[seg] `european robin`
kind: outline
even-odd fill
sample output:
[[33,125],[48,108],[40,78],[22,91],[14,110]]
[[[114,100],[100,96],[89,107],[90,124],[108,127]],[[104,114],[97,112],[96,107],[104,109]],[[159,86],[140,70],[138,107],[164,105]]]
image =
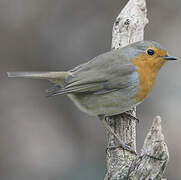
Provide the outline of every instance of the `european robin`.
[[[167,50],[158,43],[151,41],[141,41],[129,45],[123,48],[107,52],[96,57],[86,63],[80,65],[68,71],[52,72],[8,72],[8,77],[19,77],[41,79],[46,79],[54,83],[56,85],[47,91],[50,96],[65,94],[75,103],[80,110],[94,116],[110,116],[122,113],[127,111],[144,101],[152,89],[158,72],[164,63],[170,60],[176,60],[174,56],[169,56]],[[106,127],[111,131],[110,127]]]

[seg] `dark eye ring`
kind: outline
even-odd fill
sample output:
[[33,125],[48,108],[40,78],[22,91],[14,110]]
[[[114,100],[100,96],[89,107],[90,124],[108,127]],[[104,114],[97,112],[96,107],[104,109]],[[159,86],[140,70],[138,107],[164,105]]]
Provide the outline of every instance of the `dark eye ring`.
[[149,49],[147,50],[147,54],[151,56],[154,55],[155,52],[153,51],[155,50]]

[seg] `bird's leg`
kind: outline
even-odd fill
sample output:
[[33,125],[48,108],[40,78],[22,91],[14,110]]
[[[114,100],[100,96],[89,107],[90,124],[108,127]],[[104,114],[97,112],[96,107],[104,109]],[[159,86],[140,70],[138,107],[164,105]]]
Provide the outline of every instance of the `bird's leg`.
[[[107,131],[111,133],[116,139],[118,141],[119,145],[117,146],[108,147],[108,149],[113,149],[120,148],[120,147],[124,150],[130,151],[131,153],[136,154],[136,152],[127,144],[124,143],[121,139],[119,135],[120,134],[115,133],[114,131],[108,123],[107,124],[106,117],[102,115],[100,115],[99,118],[102,122]],[[131,143],[130,141],[129,145],[130,143]]]
[[121,114],[124,115],[129,119],[131,120],[135,120],[138,124],[139,123],[139,119],[131,114],[132,113],[128,113],[130,112],[128,111],[125,112]]

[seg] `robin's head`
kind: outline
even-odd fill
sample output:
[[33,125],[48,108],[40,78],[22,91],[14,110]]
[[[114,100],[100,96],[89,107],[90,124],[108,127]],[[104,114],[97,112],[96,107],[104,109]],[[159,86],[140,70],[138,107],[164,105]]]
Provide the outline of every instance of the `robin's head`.
[[167,50],[157,43],[152,41],[139,41],[141,42],[134,43],[126,47],[125,48],[125,53],[132,63],[134,63],[137,67],[137,71],[139,75],[140,85],[140,89],[135,96],[136,99],[140,101],[144,100],[144,99],[149,93],[153,87],[155,79],[156,79],[157,73],[165,62],[171,60],[176,60],[176,58],[172,56],[169,56]]
[[152,70],[157,72],[166,61],[175,60],[178,58],[168,55],[168,54],[167,50],[160,45],[159,43],[152,41],[142,41],[134,43],[128,46],[130,47],[126,50],[131,58],[131,61],[138,66],[147,66],[151,68],[152,68]]

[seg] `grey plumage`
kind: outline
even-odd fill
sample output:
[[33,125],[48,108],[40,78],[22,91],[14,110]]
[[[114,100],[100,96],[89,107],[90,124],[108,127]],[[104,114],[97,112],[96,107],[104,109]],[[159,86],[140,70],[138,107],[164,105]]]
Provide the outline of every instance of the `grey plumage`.
[[66,72],[9,72],[8,75],[10,77],[19,77],[39,79],[46,79],[54,83],[55,85],[53,88],[48,90],[48,96],[53,96],[57,95],[66,94],[70,97],[81,110],[89,114],[94,115],[106,114],[111,115],[129,110],[132,107],[140,103],[133,98],[139,88],[139,76],[137,72],[137,67],[129,60],[135,57],[141,53],[145,53],[146,47],[152,47],[163,48],[158,43],[150,41],[141,41],[127,46],[124,48],[107,52],[98,56],[94,58],[90,61],[86,63],[80,65]]

